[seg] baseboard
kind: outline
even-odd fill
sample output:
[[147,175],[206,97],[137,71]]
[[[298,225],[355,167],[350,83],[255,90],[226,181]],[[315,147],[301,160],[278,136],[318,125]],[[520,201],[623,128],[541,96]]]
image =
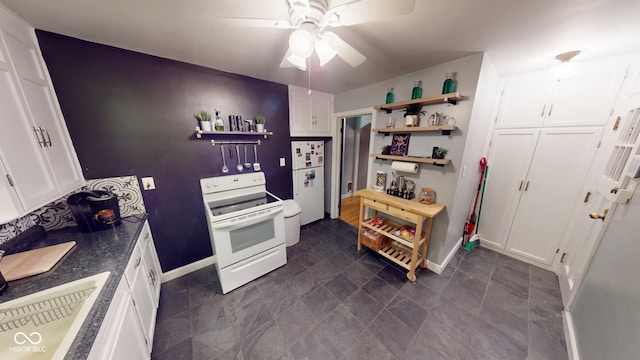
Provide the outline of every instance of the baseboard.
[[454,256],[461,245],[463,240],[462,237],[461,237],[456,244],[452,249],[445,259],[442,264],[438,264],[427,260],[427,268],[438,274],[441,274]]
[[175,279],[216,263],[216,256],[214,255],[200,260],[169,271],[162,274],[161,279],[162,283]]
[[348,193],[342,194],[341,195],[341,199],[344,199],[349,198],[353,196],[353,193],[349,192]]
[[563,313],[563,321],[565,337],[566,346],[569,358],[569,360],[579,360],[579,356],[578,352],[576,339],[575,335],[575,331],[572,320],[572,316],[570,311],[565,310]]

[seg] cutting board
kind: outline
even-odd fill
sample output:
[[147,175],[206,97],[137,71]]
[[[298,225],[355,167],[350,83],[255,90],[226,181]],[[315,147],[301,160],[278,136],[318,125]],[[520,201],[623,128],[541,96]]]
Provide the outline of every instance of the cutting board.
[[49,271],[60,259],[76,245],[76,241],[71,241],[42,248],[4,256],[0,262],[0,270],[7,281],[11,281],[35,275]]

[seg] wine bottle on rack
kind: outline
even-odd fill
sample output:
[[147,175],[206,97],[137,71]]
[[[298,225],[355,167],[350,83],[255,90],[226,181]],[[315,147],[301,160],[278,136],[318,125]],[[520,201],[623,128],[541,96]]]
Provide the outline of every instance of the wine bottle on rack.
[[216,117],[214,122],[215,130],[218,131],[224,131],[224,123],[220,115],[220,111],[217,109],[216,108],[215,115]]

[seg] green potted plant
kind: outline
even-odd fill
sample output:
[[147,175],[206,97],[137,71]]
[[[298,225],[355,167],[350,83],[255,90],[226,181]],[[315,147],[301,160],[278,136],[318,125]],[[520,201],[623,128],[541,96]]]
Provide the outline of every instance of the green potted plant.
[[426,113],[422,109],[422,105],[418,104],[409,104],[405,110],[405,126],[410,127],[419,126],[420,119],[420,115],[424,115]]
[[391,146],[390,145],[386,145],[381,147],[381,154],[384,155],[389,155],[391,150]]
[[256,131],[259,132],[264,132],[265,130],[264,125],[265,127],[266,120],[265,116],[261,115],[257,115],[255,120],[256,122]]
[[212,129],[211,114],[205,111],[202,110],[194,114],[196,118],[199,122],[199,124],[202,131],[212,131]]
[[448,150],[444,148],[440,147],[433,147],[432,156],[432,158],[437,159],[444,159],[446,154],[447,154]]

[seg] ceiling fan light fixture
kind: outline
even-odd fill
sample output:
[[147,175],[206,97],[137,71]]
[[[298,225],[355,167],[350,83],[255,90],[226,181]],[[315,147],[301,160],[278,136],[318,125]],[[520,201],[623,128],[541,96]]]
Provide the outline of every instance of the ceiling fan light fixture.
[[289,44],[291,52],[297,56],[301,58],[305,58],[310,56],[313,52],[314,47],[314,43],[312,35],[307,31],[303,29],[293,31],[289,38]]
[[320,60],[320,66],[323,66],[330,61],[337,55],[337,51],[330,47],[330,42],[325,37],[321,37],[316,41],[315,46],[315,50]]
[[307,69],[306,58],[307,57],[301,57],[297,55],[293,53],[286,58],[286,59],[297,68],[300,70],[304,71]]

